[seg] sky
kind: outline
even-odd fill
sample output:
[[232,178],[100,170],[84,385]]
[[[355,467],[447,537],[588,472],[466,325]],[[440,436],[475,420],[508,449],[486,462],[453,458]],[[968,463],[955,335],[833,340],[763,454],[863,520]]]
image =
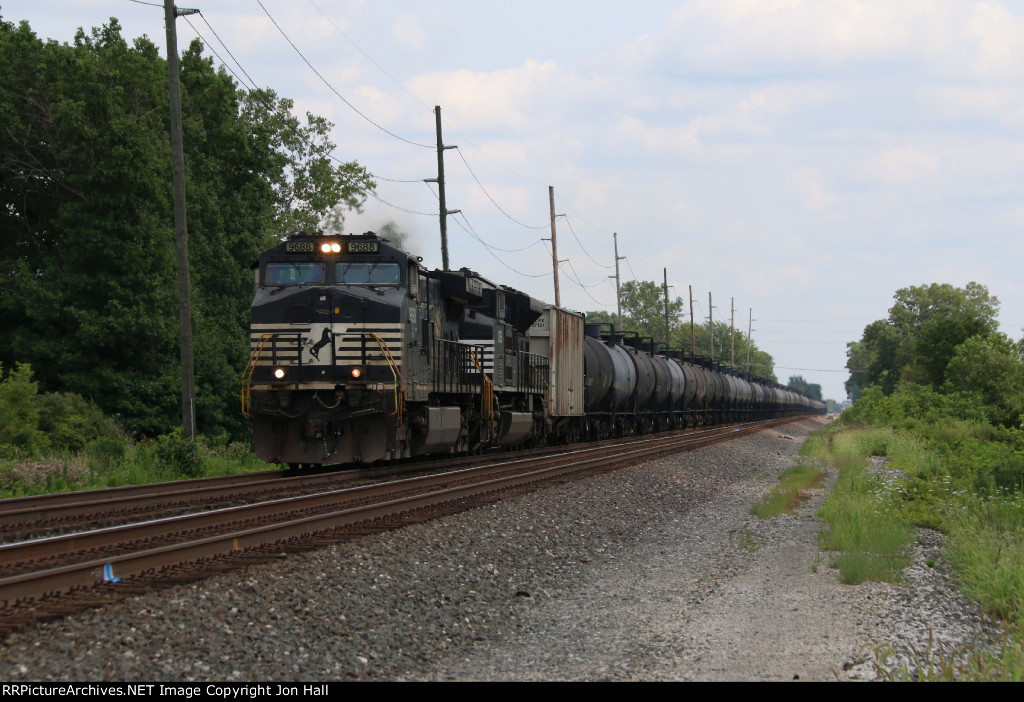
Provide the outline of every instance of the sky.
[[[297,113],[313,112],[334,122],[335,157],[357,161],[378,178],[377,195],[346,219],[346,232],[359,233],[394,222],[430,268],[441,268],[437,186],[422,182],[437,175],[434,105],[443,111],[445,165],[447,209],[450,267],[466,267],[548,302],[554,302],[548,187],[554,187],[561,306],[582,311],[615,309],[613,234],[617,234],[621,279],[662,282],[666,270],[671,296],[687,300],[692,286],[695,321],[707,320],[711,292],[714,320],[730,321],[745,334],[751,316],[754,342],[774,356],[780,381],[796,374],[821,385],[825,397],[844,399],[846,343],[860,339],[865,325],[887,316],[896,290],[913,285],[982,283],[1001,301],[1001,330],[1019,340],[1024,322],[1024,278],[1021,274],[1024,191],[1024,0],[978,2],[965,0],[576,0],[498,2],[491,0],[209,0],[189,5],[202,12],[177,20],[179,52],[199,34],[217,64],[295,101]],[[69,43],[80,26],[88,31],[116,16],[129,40],[145,34],[165,53],[163,7],[131,0],[0,0],[4,21],[27,20],[39,37]]]

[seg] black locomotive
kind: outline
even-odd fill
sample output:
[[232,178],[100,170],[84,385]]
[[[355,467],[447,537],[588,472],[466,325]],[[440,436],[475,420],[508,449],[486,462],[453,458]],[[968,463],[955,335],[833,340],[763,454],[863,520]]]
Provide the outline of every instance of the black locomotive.
[[824,413],[824,405],[790,389],[659,350],[650,340],[597,325],[586,325],[581,314],[544,303],[510,287],[498,285],[465,268],[458,271],[425,270],[418,259],[370,232],[355,236],[296,236],[263,253],[254,268],[256,293],[251,309],[251,357],[243,378],[242,406],[252,423],[256,455],[267,461],[293,464],[357,464],[419,455],[470,452],[489,447],[511,447],[580,440],[798,413]]

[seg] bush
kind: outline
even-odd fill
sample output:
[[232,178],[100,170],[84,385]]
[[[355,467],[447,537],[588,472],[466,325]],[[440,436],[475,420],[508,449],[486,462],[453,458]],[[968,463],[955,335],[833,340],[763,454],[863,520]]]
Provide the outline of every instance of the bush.
[[181,428],[177,428],[172,433],[159,436],[156,441],[156,455],[161,464],[173,470],[184,477],[192,478],[202,475],[204,471],[204,465],[203,458],[196,443],[184,437]]
[[90,444],[102,439],[125,443],[125,434],[111,418],[107,417],[97,405],[76,394],[49,393],[39,396],[37,403],[40,409],[40,417],[39,428],[47,434],[54,449],[71,453],[81,452]]
[[888,397],[877,387],[866,388],[853,406],[845,411],[842,416],[845,421],[868,425],[916,428],[922,424],[940,423],[949,420],[961,420],[986,425],[990,422],[980,396],[970,393],[941,394],[928,387],[910,383],[903,383]]
[[108,469],[121,462],[125,458],[127,451],[127,444],[123,438],[104,437],[96,438],[86,446],[86,453],[90,457],[103,468]]

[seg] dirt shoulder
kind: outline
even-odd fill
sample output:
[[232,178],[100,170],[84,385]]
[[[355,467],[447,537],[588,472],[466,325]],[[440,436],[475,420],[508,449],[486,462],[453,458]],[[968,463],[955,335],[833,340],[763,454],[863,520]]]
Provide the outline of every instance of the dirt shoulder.
[[[499,645],[486,645],[454,665],[442,678],[527,680],[582,679],[704,681],[749,680],[871,680],[877,678],[879,653],[889,650],[888,665],[913,665],[914,651],[927,651],[929,634],[951,651],[984,632],[978,609],[958,594],[940,557],[936,535],[923,535],[927,543],[918,544],[916,563],[901,586],[874,583],[851,586],[840,583],[816,543],[822,526],[816,515],[833,480],[814,489],[795,515],[762,520],[749,514],[749,508],[765,494],[781,471],[796,462],[796,452],[814,423],[806,422],[773,432],[765,465],[702,504],[679,515],[660,539],[642,542],[618,555],[613,567],[595,570],[566,597],[552,599],[533,612],[523,631]],[[759,444],[750,442],[751,460],[758,460]],[[936,568],[925,565],[925,559],[936,560]]]

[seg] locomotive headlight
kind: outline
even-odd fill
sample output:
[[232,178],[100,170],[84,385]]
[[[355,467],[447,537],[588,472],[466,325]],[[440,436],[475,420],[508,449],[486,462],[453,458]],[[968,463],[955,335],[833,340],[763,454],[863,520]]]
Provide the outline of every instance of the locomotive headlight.
[[330,244],[325,242],[326,243],[321,244],[321,251],[324,253],[330,253],[331,249],[331,245]]
[[331,252],[335,253],[339,253],[341,250],[341,245],[338,243],[332,243],[331,246]]
[[353,379],[360,379],[363,373],[362,368],[356,367],[352,368],[350,373]]
[[340,243],[325,242],[321,244],[320,249],[323,253],[340,253],[341,249]]
[[275,379],[280,380],[284,379],[286,373],[284,368],[279,367],[274,369],[272,373]]

